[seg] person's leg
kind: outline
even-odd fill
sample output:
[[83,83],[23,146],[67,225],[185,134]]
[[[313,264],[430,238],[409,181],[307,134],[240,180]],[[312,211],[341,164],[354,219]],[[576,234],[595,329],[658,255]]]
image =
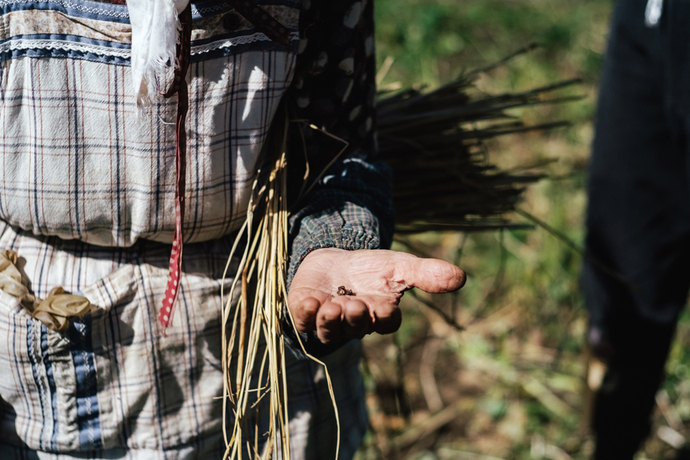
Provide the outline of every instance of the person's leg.
[[589,173],[586,247],[590,258],[584,262],[582,281],[585,298],[590,315],[590,347],[607,361],[608,369],[594,402],[592,425],[596,439],[595,459],[630,459],[649,431],[649,418],[660,382],[678,314],[687,296],[690,275],[683,265],[690,255],[690,211],[682,124],[670,109],[667,90],[666,52],[662,40],[664,28],[646,28],[644,20],[645,0],[625,0],[617,2],[601,83],[595,135]]
[[[592,422],[592,426],[596,439],[595,460],[631,459],[649,433],[650,427],[650,415],[655,403],[655,395],[664,375],[664,367],[673,333],[673,325],[658,325],[638,319],[626,338],[625,343],[616,343],[616,349],[620,351],[609,361],[607,371],[601,386],[595,394]],[[631,326],[631,322],[627,322],[626,326]]]

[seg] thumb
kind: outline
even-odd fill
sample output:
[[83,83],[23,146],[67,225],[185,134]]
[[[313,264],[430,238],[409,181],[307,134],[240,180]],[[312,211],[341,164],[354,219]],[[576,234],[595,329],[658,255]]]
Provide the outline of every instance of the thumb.
[[418,288],[429,293],[443,293],[458,290],[464,286],[466,279],[466,275],[464,271],[455,265],[439,259],[421,258],[416,258],[408,261],[404,276],[405,282],[409,286]]

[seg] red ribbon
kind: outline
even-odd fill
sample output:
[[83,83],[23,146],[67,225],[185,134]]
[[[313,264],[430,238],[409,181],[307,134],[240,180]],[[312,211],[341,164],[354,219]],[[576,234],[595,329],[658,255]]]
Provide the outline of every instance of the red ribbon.
[[183,247],[183,229],[185,206],[186,148],[186,118],[189,103],[186,76],[190,61],[192,20],[191,5],[188,5],[179,17],[182,28],[180,42],[177,47],[178,66],[175,70],[173,84],[164,97],[168,98],[176,94],[178,95],[176,123],[176,172],[175,205],[176,218],[175,223],[175,232],[173,241],[170,260],[168,282],[158,319],[162,327],[164,336],[166,328],[172,323],[173,307],[179,293],[180,284],[181,262]]
[[[192,20],[191,4],[188,4],[184,11],[178,15],[182,26],[180,41],[177,47],[177,55],[178,65],[175,70],[173,86],[164,95],[167,99],[177,93],[178,97],[176,123],[176,145],[175,230],[170,259],[168,281],[158,319],[164,335],[167,328],[172,322],[173,309],[179,293],[180,285],[181,264],[183,248],[183,229],[185,209],[186,143],[186,119],[189,103],[186,76],[190,61]],[[249,0],[227,0],[225,1],[270,39],[282,45],[290,44],[291,36],[289,31],[263,9]]]

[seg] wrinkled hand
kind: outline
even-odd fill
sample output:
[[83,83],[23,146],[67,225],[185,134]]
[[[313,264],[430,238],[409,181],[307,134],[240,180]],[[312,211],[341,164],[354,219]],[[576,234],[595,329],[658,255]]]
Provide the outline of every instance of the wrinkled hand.
[[383,334],[395,332],[400,326],[402,317],[398,305],[405,290],[416,287],[430,293],[442,293],[457,290],[464,285],[466,277],[464,271],[452,264],[436,259],[423,259],[407,253],[384,250],[367,250],[349,251],[338,249],[318,249],[309,254],[301,263],[293,279],[288,296],[288,304],[299,332],[309,332],[315,330],[320,341],[325,344],[336,343],[353,338],[360,338],[372,332]]

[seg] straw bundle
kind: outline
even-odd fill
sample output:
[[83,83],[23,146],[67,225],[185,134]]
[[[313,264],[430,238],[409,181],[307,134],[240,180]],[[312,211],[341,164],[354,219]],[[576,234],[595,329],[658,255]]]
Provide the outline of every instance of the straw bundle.
[[[228,298],[223,301],[223,371],[225,376],[223,406],[223,429],[227,446],[224,459],[268,459],[273,458],[290,459],[290,442],[288,408],[288,398],[284,325],[294,323],[287,305],[287,291],[286,284],[288,241],[287,176],[286,144],[288,123],[283,116],[277,116],[268,139],[265,151],[268,157],[266,165],[267,171],[259,170],[255,180],[245,222],[239,232],[229,258],[224,277],[236,251],[241,243],[245,245]],[[323,367],[335,413],[338,430],[334,459],[337,460],[340,440],[338,413],[329,373],[325,363],[308,354],[298,334],[294,334],[304,354]],[[267,409],[269,426],[260,433],[258,408],[262,399],[268,399]],[[233,407],[234,423],[229,438],[226,424],[229,401]],[[238,288],[241,292],[236,306],[234,302]]]
[[379,158],[391,166],[394,178],[393,191],[394,207],[396,214],[396,233],[417,233],[427,231],[476,231],[518,226],[504,217],[506,213],[514,210],[526,186],[542,178],[541,174],[516,171],[502,171],[487,162],[483,142],[487,139],[505,134],[565,126],[565,121],[526,126],[506,114],[507,109],[526,106],[576,100],[580,97],[547,97],[553,91],[579,82],[579,80],[570,80],[520,93],[505,94],[493,96],[484,94],[474,99],[468,95],[478,71],[461,77],[451,83],[433,91],[409,90],[378,100],[378,112]]
[[[239,233],[228,264],[241,241],[246,243],[229,295],[223,309],[223,368],[225,377],[223,408],[224,418],[223,422],[227,448],[224,458],[269,458],[276,452],[283,452],[283,458],[290,459],[287,411],[287,390],[284,337],[282,329],[287,296],[284,276],[287,264],[286,152],[283,142],[268,160],[269,173],[260,170],[255,181],[245,223]],[[259,452],[259,426],[250,427],[250,420],[259,421],[251,412],[257,410],[253,406],[267,397],[270,416],[264,452]],[[231,402],[235,422],[228,440],[226,422],[227,402]],[[238,286],[241,292],[236,306],[232,304]]]

